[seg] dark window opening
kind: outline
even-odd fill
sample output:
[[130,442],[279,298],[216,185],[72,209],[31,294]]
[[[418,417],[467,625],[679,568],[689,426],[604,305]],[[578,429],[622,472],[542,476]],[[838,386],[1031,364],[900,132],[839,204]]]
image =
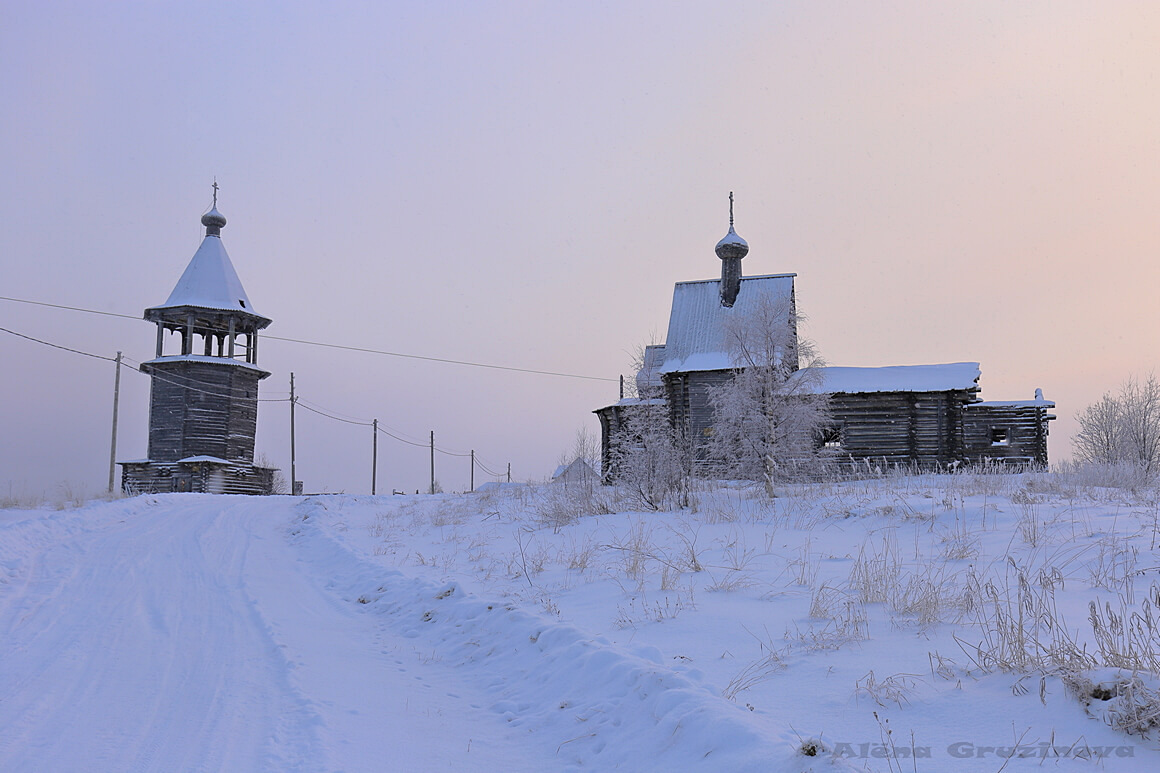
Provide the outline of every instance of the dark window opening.
[[1010,432],[1009,428],[1003,427],[993,427],[991,430],[991,444],[994,446],[1007,446],[1010,442]]

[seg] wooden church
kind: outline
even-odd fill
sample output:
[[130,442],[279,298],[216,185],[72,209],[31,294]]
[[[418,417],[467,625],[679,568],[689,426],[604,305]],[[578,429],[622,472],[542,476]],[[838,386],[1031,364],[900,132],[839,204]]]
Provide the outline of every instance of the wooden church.
[[148,459],[122,462],[122,489],[127,493],[193,492],[247,494],[272,494],[275,469],[254,465],[259,382],[271,374],[258,366],[258,333],[272,322],[256,312],[241,283],[220,237],[227,220],[216,208],[216,183],[213,208],[200,219],[206,230],[205,237],[164,304],[146,309],[143,317],[157,325],[155,357],[140,366],[151,378]]
[[[828,395],[831,424],[814,440],[834,463],[851,467],[945,469],[963,464],[1046,465],[1048,426],[1055,405],[1036,390],[1033,400],[984,402],[978,398],[980,371],[978,362],[880,367],[824,367],[802,379],[813,392]],[[707,439],[713,431],[713,391],[733,378],[736,371],[726,332],[760,308],[780,309],[789,332],[785,355],[796,371],[797,347],[795,277],[793,273],[743,277],[740,263],[748,253],[748,244],[734,231],[731,195],[730,228],[715,250],[722,263],[721,279],[679,282],[675,286],[665,344],[646,347],[642,369],[636,375],[637,395],[597,410],[602,432],[603,475],[606,480],[615,480],[614,439],[623,431],[632,412],[663,406],[677,435],[690,441],[702,472],[712,471],[707,461]],[[789,378],[807,375],[803,369]]]

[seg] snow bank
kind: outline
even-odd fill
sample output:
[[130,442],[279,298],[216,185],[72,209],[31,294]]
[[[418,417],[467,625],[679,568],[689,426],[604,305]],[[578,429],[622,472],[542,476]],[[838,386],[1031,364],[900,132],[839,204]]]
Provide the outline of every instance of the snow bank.
[[808,762],[801,770],[850,769],[841,758],[803,758],[784,737],[775,736],[746,710],[719,697],[692,672],[682,673],[664,664],[660,651],[654,647],[621,648],[601,636],[593,637],[577,627],[533,614],[507,603],[479,598],[453,582],[441,585],[383,568],[355,556],[315,523],[328,506],[317,499],[300,506],[301,521],[294,539],[316,572],[330,575],[336,589],[350,602],[363,604],[368,613],[388,616],[394,629],[436,649],[470,680],[496,697],[493,707],[510,723],[541,739],[548,738],[565,769],[700,771],[767,771],[797,764],[795,757]]

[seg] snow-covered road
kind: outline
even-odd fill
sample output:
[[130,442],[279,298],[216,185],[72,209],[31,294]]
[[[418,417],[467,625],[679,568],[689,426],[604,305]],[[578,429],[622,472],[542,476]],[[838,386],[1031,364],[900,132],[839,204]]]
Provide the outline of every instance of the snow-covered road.
[[774,757],[798,769],[789,746],[747,712],[724,700],[693,673],[670,665],[655,647],[614,645],[604,638],[507,601],[479,598],[453,582],[440,583],[361,556],[342,540],[344,498],[299,499],[171,495],[138,497],[63,511],[0,512],[0,771],[322,771],[767,770]]
[[543,770],[553,766],[543,753],[521,738],[445,665],[331,590],[312,565],[302,562],[289,534],[294,507],[287,499],[184,497],[134,499],[72,511],[29,514],[0,524],[0,767],[6,771],[381,770]]

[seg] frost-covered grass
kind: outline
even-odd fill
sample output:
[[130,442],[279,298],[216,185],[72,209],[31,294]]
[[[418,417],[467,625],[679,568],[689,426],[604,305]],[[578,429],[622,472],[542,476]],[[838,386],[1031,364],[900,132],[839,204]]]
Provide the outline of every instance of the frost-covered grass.
[[820,753],[886,771],[896,766],[871,755],[892,745],[932,755],[920,769],[935,770],[952,760],[958,769],[997,770],[1003,761],[985,747],[1012,747],[1068,765],[1099,750],[1160,764],[1155,733],[1160,721],[1160,507],[1155,489],[1118,471],[1071,469],[1053,473],[920,475],[783,487],[774,500],[747,484],[704,485],[694,492],[695,507],[676,512],[617,512],[618,492],[604,487],[509,486],[471,495],[385,499],[348,498],[327,508],[342,513],[341,539],[359,553],[442,581],[454,580],[478,595],[504,599],[622,645],[656,646],[673,669],[689,674],[776,728],[815,740]]
[[63,481],[55,486],[50,492],[30,492],[22,488],[17,488],[10,484],[6,492],[0,495],[0,510],[32,510],[44,507],[49,507],[59,510],[79,508],[90,502],[117,499],[123,496],[119,491],[94,493],[86,487]]

